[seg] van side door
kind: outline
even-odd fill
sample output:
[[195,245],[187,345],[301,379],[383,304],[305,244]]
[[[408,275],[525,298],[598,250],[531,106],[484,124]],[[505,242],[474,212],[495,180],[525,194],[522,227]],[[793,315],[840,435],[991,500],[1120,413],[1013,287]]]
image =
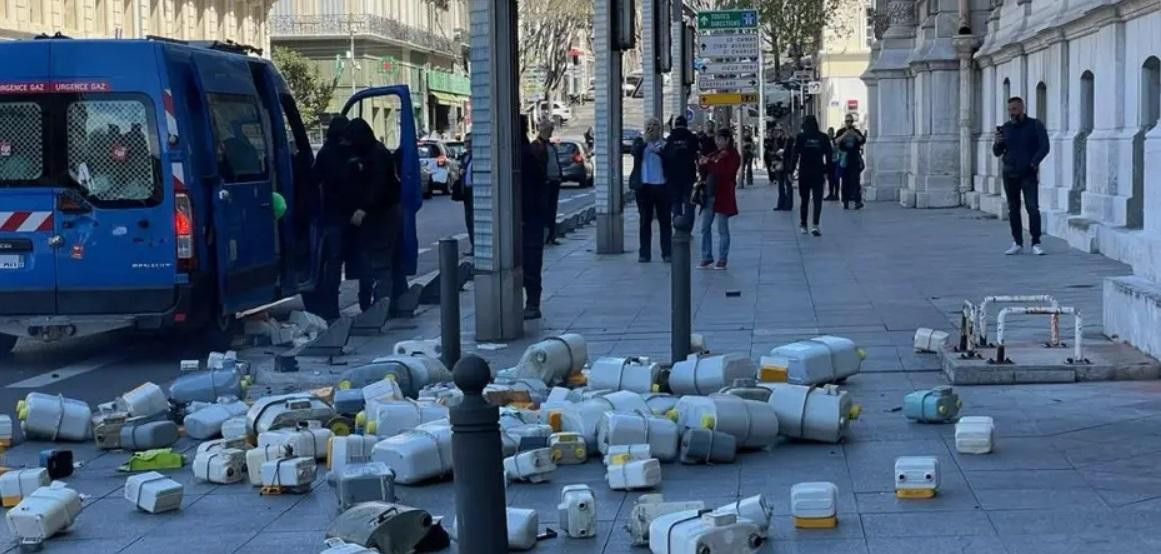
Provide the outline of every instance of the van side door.
[[280,272],[276,225],[273,208],[273,181],[275,173],[270,118],[264,108],[245,60],[212,52],[194,54],[199,84],[205,99],[208,123],[211,130],[216,170],[202,178],[208,190],[212,207],[213,236],[220,301],[224,313],[236,313],[277,300]]

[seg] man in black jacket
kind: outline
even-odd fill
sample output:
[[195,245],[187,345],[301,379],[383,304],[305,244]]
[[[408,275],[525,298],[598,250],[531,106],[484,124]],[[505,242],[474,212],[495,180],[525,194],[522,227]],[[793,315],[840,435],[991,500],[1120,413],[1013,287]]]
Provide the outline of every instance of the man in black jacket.
[[[392,270],[402,231],[403,214],[401,201],[402,189],[395,166],[394,155],[375,137],[367,121],[358,118],[351,121],[346,131],[351,156],[348,161],[348,170],[359,190],[351,206],[354,210],[350,218],[350,224],[357,228],[359,248],[362,260],[362,279],[370,280],[371,304],[380,300],[392,298],[393,284]],[[365,302],[366,298],[360,298],[361,307]]]
[[688,129],[688,120],[683,116],[679,116],[674,119],[674,129],[670,132],[663,151],[664,166],[674,217],[692,213],[690,198],[693,186],[698,177],[697,160],[700,147],[699,138]]
[[816,116],[807,115],[802,119],[801,133],[797,135],[791,154],[791,160],[788,171],[793,171],[796,167],[799,175],[800,213],[800,234],[807,234],[808,214],[813,196],[812,226],[808,232],[815,237],[822,236],[819,228],[823,195],[823,188],[827,178],[827,173],[833,166],[833,154],[832,143],[828,135],[821,132]]
[[1051,150],[1045,126],[1039,121],[1026,115],[1024,101],[1019,97],[1013,97],[1007,102],[1010,120],[996,130],[993,146],[993,155],[1002,158],[1002,171],[1005,193],[1008,201],[1009,219],[1014,244],[1004,253],[1008,255],[1019,254],[1023,249],[1023,233],[1021,209],[1021,194],[1029,219],[1029,226],[1033,253],[1038,256],[1045,253],[1040,245],[1041,233],[1041,219],[1038,202],[1039,166]]
[[[522,145],[521,188],[523,279],[525,298],[524,320],[541,319],[542,274],[543,256],[548,218],[548,200],[547,167],[550,152],[542,141],[530,142],[522,130],[519,139]],[[529,129],[528,116],[522,115],[522,129]]]
[[316,156],[311,179],[320,192],[322,205],[322,267],[319,280],[314,291],[302,295],[307,310],[329,321],[333,321],[341,317],[338,296],[345,262],[348,275],[353,277],[357,275],[358,260],[351,257],[356,237],[350,220],[355,210],[353,206],[358,193],[346,168],[351,151],[344,135],[349,122],[345,116],[336,116],[330,121],[324,144]]

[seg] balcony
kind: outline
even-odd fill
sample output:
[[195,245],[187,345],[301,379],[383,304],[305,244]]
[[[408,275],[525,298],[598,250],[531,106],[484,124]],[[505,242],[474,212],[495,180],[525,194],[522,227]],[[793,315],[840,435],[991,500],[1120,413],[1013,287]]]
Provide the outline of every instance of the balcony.
[[337,14],[333,15],[271,15],[268,22],[272,37],[293,37],[346,36],[352,33],[381,37],[383,40],[437,52],[455,58],[461,57],[462,45],[449,38],[408,25],[392,19],[370,14]]

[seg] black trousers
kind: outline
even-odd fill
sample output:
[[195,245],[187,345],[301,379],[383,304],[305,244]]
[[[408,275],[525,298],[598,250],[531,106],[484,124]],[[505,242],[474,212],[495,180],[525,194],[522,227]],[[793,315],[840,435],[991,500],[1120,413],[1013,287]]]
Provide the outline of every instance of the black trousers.
[[742,171],[742,182],[748,185],[753,185],[753,172],[754,160],[753,156],[746,156],[743,158]]
[[853,169],[843,170],[841,186],[841,193],[843,205],[846,206],[850,203],[862,204],[861,185],[861,171],[857,171]]
[[827,189],[826,198],[837,198],[839,195],[839,190],[840,186],[839,181],[839,176],[834,167],[827,167],[826,175]]
[[464,217],[466,227],[469,237],[470,244],[474,246],[474,223],[473,219],[474,201],[472,190],[471,188],[465,188],[463,196]]
[[804,177],[800,176],[799,183],[799,193],[801,197],[800,214],[800,225],[804,227],[807,226],[811,198],[813,195],[813,226],[819,225],[820,221],[823,197],[824,179],[822,175],[815,177]]
[[1019,245],[1023,245],[1023,233],[1021,207],[1021,196],[1023,196],[1023,203],[1028,215],[1032,245],[1040,245],[1041,233],[1041,219],[1038,198],[1038,175],[1030,171],[1021,175],[1004,175],[1003,179],[1005,192],[1008,203],[1008,213],[1011,232],[1014,242]]
[[396,259],[402,232],[402,206],[398,204],[381,213],[367,215],[358,231],[359,251],[361,259],[362,272],[360,276],[360,304],[367,300],[366,295],[370,295],[370,304],[385,299],[393,298],[395,276],[393,271],[397,263]]
[[640,217],[639,236],[640,240],[639,257],[645,259],[651,259],[652,227],[654,217],[656,217],[659,227],[660,249],[663,257],[669,257],[671,253],[672,219],[672,201],[666,185],[655,185],[643,184],[636,192],[636,200]]
[[794,194],[789,172],[785,171],[774,171],[774,177],[777,181],[778,191],[778,195],[777,208],[781,210],[793,210],[793,194]]
[[556,219],[559,203],[559,198],[561,186],[561,181],[553,181],[549,180],[546,184],[547,189],[548,217],[545,222],[548,234],[547,240],[551,240],[557,238],[556,227]]
[[545,230],[545,224],[538,220],[526,220],[522,226],[523,284],[526,297],[526,307],[534,307],[539,308],[542,294],[542,279],[543,255],[545,244],[544,234]]

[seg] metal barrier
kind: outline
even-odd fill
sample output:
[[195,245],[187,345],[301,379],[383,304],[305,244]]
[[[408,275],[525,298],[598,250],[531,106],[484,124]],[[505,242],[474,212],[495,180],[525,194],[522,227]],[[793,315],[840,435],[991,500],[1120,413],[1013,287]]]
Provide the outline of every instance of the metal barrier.
[[[978,347],[988,346],[987,339],[987,311],[989,303],[1019,303],[1042,302],[1048,303],[1050,308],[1059,308],[1059,304],[1053,296],[1042,294],[1036,295],[1005,295],[985,297],[983,301],[979,306],[976,315],[977,319],[975,327],[976,334],[974,341]],[[1059,328],[1059,314],[1050,317],[1050,338],[1046,346],[1051,347],[1061,347]]]
[[960,359],[971,359],[979,357],[978,353],[975,350],[976,339],[974,335],[976,316],[976,307],[968,300],[964,300],[961,310],[960,339],[955,351],[960,353]]
[[1086,364],[1090,361],[1083,358],[1082,343],[1082,333],[1083,321],[1079,311],[1072,307],[1009,307],[1001,310],[997,319],[997,342],[995,359],[989,360],[989,363],[1000,364],[1009,364],[1013,362],[1005,356],[1005,343],[1004,339],[1007,315],[1012,314],[1039,315],[1048,315],[1054,317],[1058,320],[1060,315],[1071,314],[1074,318],[1074,350],[1073,357],[1065,359],[1070,364]]

